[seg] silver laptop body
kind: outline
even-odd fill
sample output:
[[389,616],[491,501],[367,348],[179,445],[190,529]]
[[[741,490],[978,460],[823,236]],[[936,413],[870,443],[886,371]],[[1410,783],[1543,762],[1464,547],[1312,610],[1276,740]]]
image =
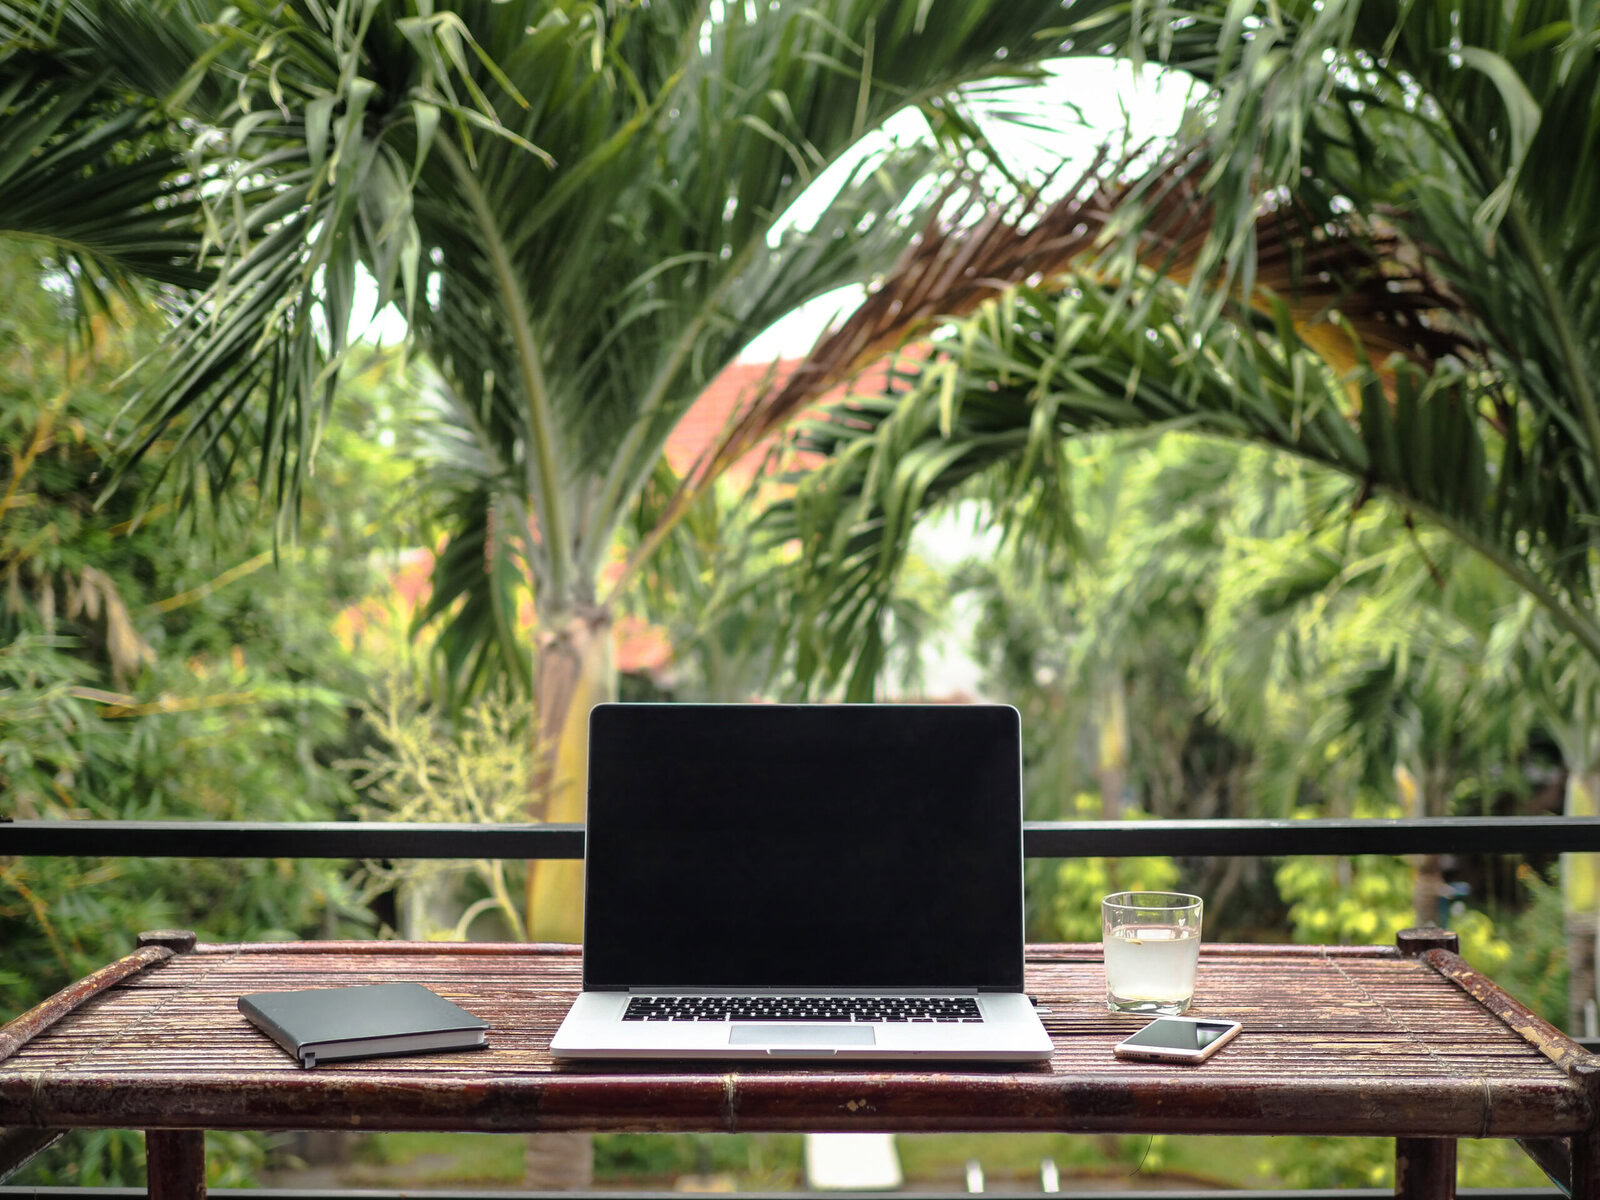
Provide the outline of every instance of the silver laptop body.
[[1024,992],[1020,734],[1016,709],[990,705],[759,705],[615,704],[597,706],[590,719],[583,990],[555,1035],[551,1052],[559,1059],[704,1058],[732,1059],[1035,1060],[1050,1057],[1050,1041]]

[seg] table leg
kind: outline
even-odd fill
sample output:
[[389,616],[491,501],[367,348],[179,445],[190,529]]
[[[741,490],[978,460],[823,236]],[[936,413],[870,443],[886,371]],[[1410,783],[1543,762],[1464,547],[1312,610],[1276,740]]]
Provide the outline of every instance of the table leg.
[[147,1157],[147,1189],[150,1200],[204,1200],[206,1194],[204,1133],[200,1130],[150,1130],[145,1133]]
[[1575,1135],[1571,1139],[1571,1168],[1570,1195],[1573,1200],[1600,1200],[1600,1130],[1586,1134]]
[[1454,1138],[1396,1138],[1395,1195],[1402,1200],[1451,1200],[1455,1197],[1457,1147]]

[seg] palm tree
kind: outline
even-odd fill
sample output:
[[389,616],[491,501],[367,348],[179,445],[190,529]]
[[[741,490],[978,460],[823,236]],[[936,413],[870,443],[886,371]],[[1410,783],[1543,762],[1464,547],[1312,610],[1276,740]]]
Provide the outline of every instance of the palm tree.
[[[1363,0],[1290,0],[1272,4],[1175,3],[1152,6],[1150,23],[1161,32],[1207,29],[1208,39],[1156,36],[1142,47],[1206,85],[1188,141],[1141,181],[1100,183],[1040,215],[925,248],[926,255],[965,256],[984,278],[1035,283],[983,304],[934,359],[906,364],[897,396],[869,398],[806,433],[835,463],[770,519],[775,537],[799,536],[806,548],[794,626],[814,643],[799,661],[811,678],[871,686],[874,623],[911,522],[944,497],[982,487],[1007,499],[999,517],[1015,529],[1063,522],[1057,441],[1090,430],[1182,428],[1274,446],[1342,473],[1353,509],[1375,500],[1446,532],[1496,565],[1538,608],[1561,646],[1600,663],[1600,296],[1591,285],[1600,245],[1591,215],[1600,207],[1600,145],[1570,131],[1600,126],[1600,6],[1543,0],[1515,6]],[[1568,731],[1569,812],[1592,812],[1598,726]],[[1595,864],[1570,855],[1566,875],[1571,898],[1593,904]],[[1592,924],[1573,919],[1570,946],[1575,965],[1593,953]],[[1040,230],[1071,230],[1042,256]]]
[[[895,112],[920,109],[951,146],[973,133],[973,105],[1037,74],[1039,60],[1069,48],[1088,53],[1131,36],[1121,4],[1081,3],[1064,31],[1057,0],[787,0],[757,3],[462,0],[452,5],[194,0],[13,0],[0,6],[0,107],[8,129],[0,157],[0,228],[52,240],[82,287],[149,285],[177,322],[167,355],[133,400],[129,463],[154,453],[181,472],[191,498],[218,497],[251,482],[289,527],[351,336],[360,269],[408,316],[410,341],[433,359],[456,436],[448,469],[434,486],[437,517],[449,535],[423,620],[437,624],[447,680],[459,697],[506,673],[533,691],[550,763],[529,816],[562,821],[581,815],[584,709],[611,691],[608,630],[617,595],[747,436],[771,430],[883,348],[831,341],[789,385],[753,398],[735,435],[693,472],[615,584],[602,582],[617,530],[657,472],[666,435],[702,389],[752,336],[808,298],[888,269],[952,195],[915,187],[941,160],[927,146],[884,153],[800,199]],[[528,892],[535,937],[575,933],[575,864],[543,864]],[[528,595],[537,613],[536,644],[524,645],[515,616]],[[29,202],[42,177],[49,202]]]
[[[1404,816],[1451,816],[1458,795],[1475,780],[1489,780],[1491,791],[1515,787],[1516,765],[1526,752],[1536,711],[1528,690],[1494,650],[1518,625],[1516,588],[1490,564],[1439,529],[1408,529],[1392,505],[1370,505],[1351,515],[1346,492],[1320,472],[1308,471],[1294,491],[1322,498],[1279,536],[1254,539],[1229,558],[1220,575],[1201,657],[1221,726],[1251,741],[1258,730],[1269,749],[1262,780],[1266,791],[1292,798],[1311,782],[1336,805],[1361,792],[1396,797]],[[1441,855],[1425,853],[1415,860],[1413,911],[1416,924],[1437,923],[1443,883]]]

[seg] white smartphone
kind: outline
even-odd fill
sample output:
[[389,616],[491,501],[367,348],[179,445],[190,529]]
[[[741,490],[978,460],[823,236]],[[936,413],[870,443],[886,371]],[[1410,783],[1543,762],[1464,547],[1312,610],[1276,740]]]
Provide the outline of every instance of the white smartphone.
[[1239,1033],[1242,1027],[1240,1022],[1169,1016],[1156,1019],[1113,1048],[1118,1057],[1196,1063],[1204,1061]]

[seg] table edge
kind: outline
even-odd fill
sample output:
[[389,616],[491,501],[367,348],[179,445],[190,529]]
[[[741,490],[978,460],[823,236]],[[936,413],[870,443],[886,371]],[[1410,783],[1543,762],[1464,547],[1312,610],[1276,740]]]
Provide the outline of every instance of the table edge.
[[1492,980],[1471,966],[1458,954],[1446,949],[1431,949],[1418,956],[1433,970],[1456,986],[1513,1032],[1583,1086],[1596,1113],[1600,1115],[1600,1057],[1586,1050],[1568,1035],[1523,1005]]
[[4,1061],[35,1037],[42,1033],[89,1000],[128,978],[174,957],[175,951],[165,945],[146,945],[82,978],[69,984],[0,1028],[0,1062]]

